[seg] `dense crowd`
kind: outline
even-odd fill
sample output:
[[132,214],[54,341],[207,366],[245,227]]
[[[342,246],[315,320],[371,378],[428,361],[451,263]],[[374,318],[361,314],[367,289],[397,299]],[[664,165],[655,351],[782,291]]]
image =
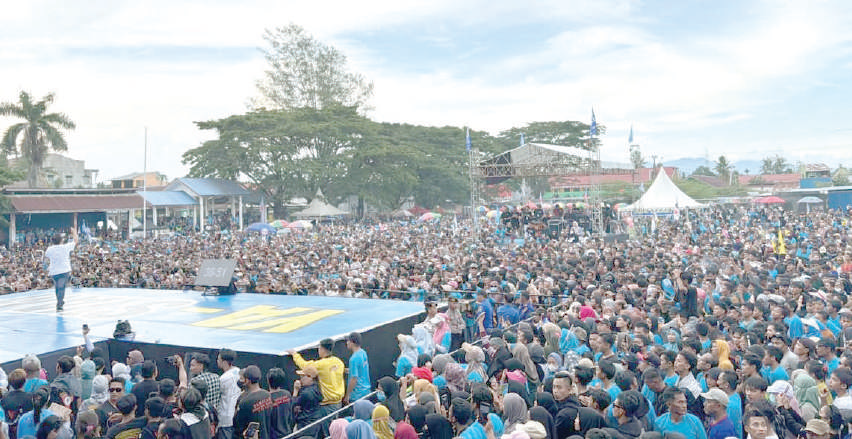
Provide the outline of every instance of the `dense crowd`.
[[[672,217],[631,220],[629,240],[611,241],[577,235],[556,239],[488,226],[475,241],[446,223],[327,227],[315,233],[287,237],[193,236],[149,243],[81,244],[75,250],[74,275],[83,280],[88,272],[162,283],[166,272],[183,270],[184,282],[201,256],[238,258],[240,279],[279,281],[278,293],[424,299],[427,316],[407,334],[398,334],[398,358],[368,358],[356,332],[346,337],[349,359],[335,357],[332,340],[322,340],[316,360],[289,353],[301,374],[294,384],[281,369],[264,370],[238,360],[232,350],[219,350],[215,370],[209,356],[189,353],[188,367],[175,357],[178,380],[156,380],[157,368],[140,353],[108,368],[110,361],[87,349],[77,358],[62,358],[49,383],[32,356],[10,374],[3,402],[6,438],[82,437],[189,439],[305,436],[341,439],[480,439],[653,438],[726,439],[848,438],[852,412],[852,296],[849,213],[841,210],[801,215],[774,209],[738,207],[684,213]],[[393,362],[394,376],[369,377],[370,361]],[[3,258],[20,258],[40,270],[38,253],[10,253]],[[87,254],[103,258],[86,267]],[[351,412],[337,409],[354,401]]]

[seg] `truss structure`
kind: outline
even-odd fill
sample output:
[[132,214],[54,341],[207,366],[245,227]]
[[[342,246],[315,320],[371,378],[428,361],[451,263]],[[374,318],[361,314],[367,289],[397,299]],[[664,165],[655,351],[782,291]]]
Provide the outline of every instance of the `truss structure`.
[[[470,163],[470,173],[472,204],[474,206],[487,203],[480,199],[482,193],[481,185],[498,183],[513,178],[549,177],[560,176],[592,176],[606,174],[622,174],[632,172],[632,170],[616,168],[602,168],[599,148],[583,148],[534,143],[528,143],[519,147],[492,157],[474,157],[475,152],[471,152]],[[590,183],[587,188],[589,206],[593,230],[598,233],[603,233],[602,201],[600,184],[589,178]]]

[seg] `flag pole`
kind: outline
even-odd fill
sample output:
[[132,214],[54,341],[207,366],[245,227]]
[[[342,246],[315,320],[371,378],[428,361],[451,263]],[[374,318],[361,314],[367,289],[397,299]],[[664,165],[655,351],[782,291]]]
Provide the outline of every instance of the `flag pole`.
[[143,205],[142,209],[143,227],[143,241],[146,240],[147,232],[147,202],[146,198],[147,192],[147,127],[145,127],[144,144],[143,174]]

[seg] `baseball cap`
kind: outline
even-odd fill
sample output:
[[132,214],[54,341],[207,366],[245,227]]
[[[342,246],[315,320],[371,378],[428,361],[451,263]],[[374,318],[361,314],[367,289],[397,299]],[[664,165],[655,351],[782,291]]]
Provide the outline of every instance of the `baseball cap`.
[[313,378],[317,378],[318,376],[318,370],[313,366],[308,366],[296,372],[299,373],[297,374],[308,376]]
[[725,406],[727,406],[729,402],[729,399],[726,393],[720,389],[716,388],[712,388],[705,393],[702,393],[699,395],[708,401],[715,401]]
[[828,423],[822,420],[818,419],[810,419],[807,423],[804,430],[818,435],[827,435],[830,431],[830,427]]

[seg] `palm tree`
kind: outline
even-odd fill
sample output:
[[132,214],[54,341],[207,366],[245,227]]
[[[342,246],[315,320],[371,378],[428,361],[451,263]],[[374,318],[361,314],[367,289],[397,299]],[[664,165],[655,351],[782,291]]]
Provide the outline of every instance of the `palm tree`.
[[18,103],[0,103],[0,116],[12,116],[25,120],[9,127],[4,134],[0,146],[6,154],[20,154],[28,163],[27,181],[29,187],[37,187],[40,173],[46,155],[49,150],[60,151],[67,151],[67,144],[60,129],[75,129],[75,124],[67,116],[61,113],[47,113],[47,105],[53,103],[54,94],[50,93],[39,101],[34,103],[31,96],[26,92],[21,91]]

